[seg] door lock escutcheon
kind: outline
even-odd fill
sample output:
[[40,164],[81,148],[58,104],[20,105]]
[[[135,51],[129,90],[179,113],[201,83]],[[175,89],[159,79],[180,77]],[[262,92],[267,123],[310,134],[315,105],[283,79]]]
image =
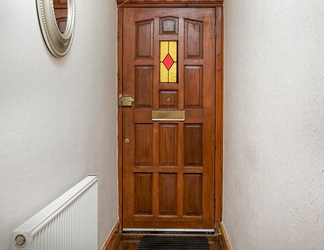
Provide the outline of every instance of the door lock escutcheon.
[[118,98],[118,105],[121,107],[131,107],[133,105],[133,101],[134,101],[133,97],[127,96],[122,96],[122,94],[120,94]]

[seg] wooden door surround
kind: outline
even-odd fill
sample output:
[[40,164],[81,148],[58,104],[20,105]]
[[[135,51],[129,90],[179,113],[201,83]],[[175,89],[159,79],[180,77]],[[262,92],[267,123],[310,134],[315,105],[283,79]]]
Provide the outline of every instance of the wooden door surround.
[[[222,175],[223,171],[223,102],[223,0],[141,0],[117,0],[118,12],[118,94],[122,94],[124,77],[123,76],[123,54],[124,52],[123,47],[124,43],[123,39],[123,22],[125,13],[127,13],[126,9],[131,8],[214,8],[216,16],[215,19],[216,24],[215,29],[215,80],[216,84],[215,89],[215,100],[216,98],[214,118],[215,116],[215,131],[214,172],[214,210],[214,222],[215,227],[222,219],[222,193],[223,179]],[[118,169],[119,191],[119,215],[121,223],[123,222],[123,208],[124,204],[123,197],[123,176],[124,172],[123,167],[123,152],[124,140],[123,135],[124,131],[123,126],[123,116],[122,107],[119,107],[118,114],[118,153]],[[123,224],[120,226],[124,228]]]

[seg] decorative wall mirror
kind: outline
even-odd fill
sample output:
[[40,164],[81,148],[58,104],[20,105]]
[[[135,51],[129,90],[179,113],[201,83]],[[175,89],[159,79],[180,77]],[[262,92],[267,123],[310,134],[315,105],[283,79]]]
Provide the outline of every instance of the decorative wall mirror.
[[44,40],[50,52],[56,57],[61,57],[65,56],[68,52],[71,46],[74,33],[75,19],[75,0],[36,0],[37,6],[39,23],[41,28]]

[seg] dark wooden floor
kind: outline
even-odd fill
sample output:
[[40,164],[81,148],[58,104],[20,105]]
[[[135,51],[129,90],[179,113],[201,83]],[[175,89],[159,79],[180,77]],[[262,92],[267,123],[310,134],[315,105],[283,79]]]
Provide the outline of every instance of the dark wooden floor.
[[[134,234],[122,234],[117,247],[116,250],[137,250],[140,240],[143,236],[144,235]],[[222,247],[221,237],[217,235],[206,235],[206,238],[207,236],[209,242],[210,250],[220,250],[224,249]],[[187,235],[186,235],[184,236],[189,236]],[[195,236],[193,235],[192,235],[190,236]],[[201,235],[200,235],[198,236],[203,236]]]

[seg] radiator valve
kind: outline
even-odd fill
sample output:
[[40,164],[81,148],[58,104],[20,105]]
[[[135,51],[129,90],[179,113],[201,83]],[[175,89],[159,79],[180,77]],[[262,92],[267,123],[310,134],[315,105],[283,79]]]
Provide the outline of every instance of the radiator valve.
[[24,247],[25,246],[27,241],[25,236],[21,234],[20,234],[16,236],[15,239],[15,244],[20,247]]

